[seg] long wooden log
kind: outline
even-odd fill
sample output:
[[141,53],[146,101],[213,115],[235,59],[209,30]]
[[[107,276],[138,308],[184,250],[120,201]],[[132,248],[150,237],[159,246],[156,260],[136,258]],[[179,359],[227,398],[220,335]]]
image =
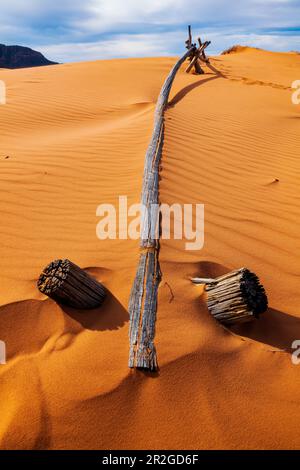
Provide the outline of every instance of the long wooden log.
[[161,277],[159,262],[159,229],[158,214],[151,215],[153,207],[158,207],[159,201],[158,191],[159,181],[159,165],[162,153],[164,130],[164,112],[167,105],[171,87],[177,72],[185,60],[194,53],[196,47],[192,46],[174,65],[163,85],[156,105],[153,134],[146,153],[141,201],[145,209],[141,219],[141,233],[140,244],[141,252],[138,266],[129,301],[130,326],[129,335],[130,341],[129,368],[141,368],[153,371],[157,369],[158,365],[154,341],[157,304],[157,292]]

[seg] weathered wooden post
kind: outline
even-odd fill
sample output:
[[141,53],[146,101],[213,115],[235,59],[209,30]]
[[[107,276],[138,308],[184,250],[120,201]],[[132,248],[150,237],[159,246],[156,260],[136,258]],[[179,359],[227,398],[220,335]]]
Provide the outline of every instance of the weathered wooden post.
[[189,28],[189,38],[186,42],[186,47],[188,48],[190,44],[191,44],[193,48],[194,48],[193,53],[190,57],[190,63],[186,69],[186,73],[188,73],[192,70],[193,66],[196,73],[197,74],[203,74],[204,70],[202,69],[200,64],[200,60],[208,64],[209,62],[205,54],[205,49],[209,46],[211,42],[210,41],[206,41],[202,43],[200,38],[198,38],[199,47],[197,48],[196,49],[196,44],[192,44],[191,33],[190,26]]
[[206,284],[205,289],[207,293],[207,304],[210,312],[216,320],[226,325],[249,321],[259,317],[259,315],[266,311],[268,306],[268,300],[264,288],[256,275],[246,268],[242,268],[214,279],[198,278],[192,278],[192,282],[199,284]]
[[67,259],[60,259],[52,262],[44,269],[37,283],[38,288],[41,292],[59,303],[64,304],[79,309],[92,309],[101,306],[105,298],[106,294],[105,288],[96,280],[79,267]]
[[159,180],[159,166],[162,152],[164,129],[164,113],[173,81],[179,68],[187,58],[194,55],[196,48],[191,39],[191,31],[189,26],[189,38],[186,43],[188,50],[174,65],[163,85],[156,105],[153,134],[146,154],[145,161],[142,194],[141,202],[145,210],[141,222],[141,229],[140,246],[141,250],[139,262],[129,301],[130,327],[129,335],[130,339],[129,367],[146,369],[152,371],[156,370],[158,366],[154,341],[157,304],[157,292],[161,277],[159,261],[159,233],[156,237],[157,231],[158,217],[152,215],[153,208],[158,206],[159,202],[158,192]]
[[[199,55],[199,59],[204,62],[207,63],[209,63],[209,59],[207,57],[204,49],[203,49],[201,54]],[[199,47],[203,46],[202,45],[202,42],[200,36],[198,39]]]

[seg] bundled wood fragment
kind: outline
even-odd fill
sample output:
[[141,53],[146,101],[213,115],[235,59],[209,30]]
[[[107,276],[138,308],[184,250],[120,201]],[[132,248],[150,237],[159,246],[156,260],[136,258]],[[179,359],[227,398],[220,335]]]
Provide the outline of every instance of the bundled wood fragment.
[[259,315],[266,311],[268,304],[268,300],[264,288],[260,283],[259,279],[256,275],[246,268],[245,267],[214,279],[207,279],[195,278],[191,280],[195,283],[206,283],[205,289],[207,293],[207,301],[208,309],[215,319],[224,324],[232,324],[252,320],[259,317]]
[[76,265],[67,259],[60,259],[52,262],[44,269],[37,283],[38,288],[41,292],[59,303],[64,304],[79,309],[92,309],[101,306],[106,296],[105,288],[97,281]]

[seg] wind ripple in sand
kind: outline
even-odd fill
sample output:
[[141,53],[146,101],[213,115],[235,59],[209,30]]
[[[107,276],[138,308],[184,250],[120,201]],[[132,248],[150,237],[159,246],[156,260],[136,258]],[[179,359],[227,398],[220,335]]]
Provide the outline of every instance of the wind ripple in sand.
[[[145,153],[152,130],[154,104],[162,84],[175,59],[169,58],[95,62],[1,72],[8,86],[9,105],[0,107],[2,131],[0,148],[1,278],[0,338],[7,342],[8,364],[0,367],[1,389],[1,448],[33,449],[94,448],[188,448],[299,448],[299,369],[291,364],[290,355],[271,351],[286,348],[298,330],[299,314],[299,235],[296,223],[300,211],[298,189],[299,163],[298,112],[291,104],[289,87],[299,69],[298,56],[247,50],[243,53],[220,57],[211,63],[224,74],[216,78],[210,72],[201,78],[180,72],[176,80],[167,114],[160,187],[161,202],[205,203],[205,246],[201,252],[186,252],[182,240],[161,241],[161,262],[163,278],[159,291],[156,342],[161,369],[157,375],[130,373],[127,367],[128,351],[128,319],[127,304],[138,257],[138,246],[135,240],[98,240],[95,235],[96,207],[102,202],[116,204],[120,195],[129,195],[129,204],[139,202]],[[260,276],[267,290],[271,307],[260,322],[234,330],[234,335],[220,327],[208,313],[202,289],[189,283],[190,274],[219,273],[246,265]],[[87,313],[60,307],[38,294],[35,283],[44,265],[59,257],[67,257],[83,267],[94,266],[93,273],[111,292],[102,310]],[[259,86],[240,86],[239,77]]]

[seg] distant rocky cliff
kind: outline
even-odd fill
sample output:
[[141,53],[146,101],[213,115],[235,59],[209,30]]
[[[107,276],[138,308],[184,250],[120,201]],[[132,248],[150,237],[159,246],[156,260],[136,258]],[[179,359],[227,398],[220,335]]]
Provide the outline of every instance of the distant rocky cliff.
[[8,68],[12,69],[19,68],[32,67],[50,65],[56,64],[56,62],[52,62],[48,60],[39,52],[33,50],[27,47],[19,46],[7,46],[0,43],[0,68]]

